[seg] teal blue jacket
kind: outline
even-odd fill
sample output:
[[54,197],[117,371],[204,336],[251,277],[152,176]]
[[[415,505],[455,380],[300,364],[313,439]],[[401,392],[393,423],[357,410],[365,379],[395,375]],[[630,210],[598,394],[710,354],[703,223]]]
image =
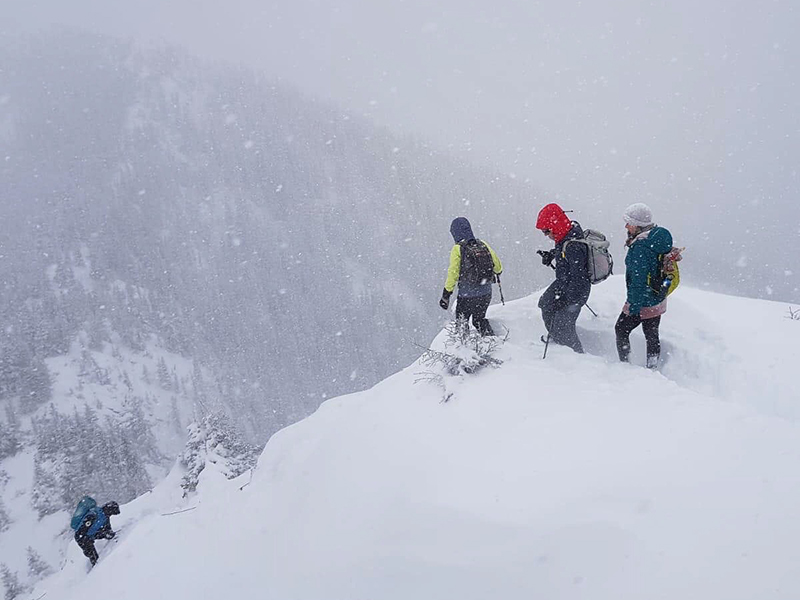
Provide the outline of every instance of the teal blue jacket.
[[664,295],[653,290],[650,284],[652,279],[660,272],[659,257],[671,250],[673,243],[672,235],[667,229],[656,226],[651,229],[642,233],[630,244],[625,261],[626,269],[627,299],[630,315],[639,315],[641,308],[655,306],[664,300]]

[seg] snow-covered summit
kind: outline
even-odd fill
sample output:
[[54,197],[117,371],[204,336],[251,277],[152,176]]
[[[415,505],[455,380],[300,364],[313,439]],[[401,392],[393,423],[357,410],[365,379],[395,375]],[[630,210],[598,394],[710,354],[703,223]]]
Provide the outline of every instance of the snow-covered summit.
[[418,379],[427,368],[417,363],[366,391],[328,401],[310,417],[272,436],[254,473],[229,482],[209,471],[196,496],[180,499],[173,476],[151,493],[122,508],[120,540],[100,549],[101,561],[88,575],[79,549],[73,543],[65,568],[33,589],[32,597],[117,600],[214,598],[335,599],[648,598],[759,599],[800,597],[797,507],[800,503],[800,430],[792,370],[799,323],[785,319],[786,305],[722,296],[682,287],[672,296],[662,326],[665,360],[660,373],[645,370],[642,332],[634,332],[633,365],[618,364],[613,351],[613,324],[622,303],[624,282],[618,277],[594,288],[590,304],[600,317],[583,312],[578,327],[588,355],[552,346],[542,361],[542,326],[534,296],[492,308],[489,317],[511,330],[507,341],[495,353],[502,366],[446,380],[452,398],[443,404],[441,387]]

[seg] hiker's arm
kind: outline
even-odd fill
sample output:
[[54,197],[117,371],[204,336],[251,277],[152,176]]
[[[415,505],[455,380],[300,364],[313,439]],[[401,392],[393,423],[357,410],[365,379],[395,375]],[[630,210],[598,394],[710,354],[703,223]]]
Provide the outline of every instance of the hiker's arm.
[[461,247],[457,244],[453,246],[450,255],[449,267],[448,269],[446,282],[444,286],[444,289],[452,293],[459,279],[461,263]]
[[484,242],[484,243],[490,252],[493,262],[493,272],[497,275],[502,274],[502,266],[501,262],[499,258],[495,252],[488,243]]
[[574,257],[575,246],[579,244],[571,243],[566,243],[562,248],[560,252],[556,249],[555,273],[556,279],[555,284],[561,295],[565,294],[572,278],[572,265],[571,261]]
[[565,257],[569,267],[569,282],[567,290],[568,303],[583,303],[587,284],[589,280],[588,265],[588,254],[589,250],[586,244],[578,242],[569,243],[565,252]]
[[646,248],[644,244],[632,245],[628,253],[633,253],[629,257],[631,266],[628,270],[627,277],[627,301],[629,305],[629,314],[633,316],[638,316],[643,305],[649,294],[649,290]]

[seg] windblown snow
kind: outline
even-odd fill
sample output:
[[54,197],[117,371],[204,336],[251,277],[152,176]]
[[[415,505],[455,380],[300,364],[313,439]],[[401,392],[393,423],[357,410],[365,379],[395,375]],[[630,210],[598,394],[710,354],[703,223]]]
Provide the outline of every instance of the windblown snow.
[[[617,363],[613,327],[624,297],[624,281],[615,278],[594,288],[589,302],[599,318],[584,310],[578,325],[587,356],[553,345],[542,361],[542,325],[534,296],[492,307],[489,314],[497,330],[506,327],[511,333],[495,354],[504,364],[469,375],[445,377],[451,398],[445,404],[441,387],[418,379],[428,368],[416,363],[365,392],[329,400],[313,416],[274,435],[253,472],[230,482],[207,468],[197,494],[181,499],[177,470],[152,492],[127,505],[114,521],[120,540],[98,545],[102,560],[90,573],[78,547],[64,535],[57,542],[69,547],[65,566],[31,591],[31,598],[97,600],[244,598],[320,600],[542,598],[755,599],[800,598],[798,539],[800,535],[800,419],[795,374],[800,322],[786,319],[787,305],[708,293],[683,286],[673,295],[662,325],[664,363],[659,373],[645,370],[642,332],[634,331],[633,365]],[[442,348],[442,334],[431,345]]]

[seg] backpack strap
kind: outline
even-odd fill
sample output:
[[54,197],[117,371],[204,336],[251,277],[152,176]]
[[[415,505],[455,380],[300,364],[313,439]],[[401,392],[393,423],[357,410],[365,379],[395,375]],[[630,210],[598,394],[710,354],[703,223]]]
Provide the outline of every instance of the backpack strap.
[[567,246],[571,243],[577,242],[583,245],[587,248],[587,260],[589,259],[589,255],[588,250],[591,245],[588,241],[582,238],[572,238],[563,242],[562,247],[562,258],[566,259],[566,252]]

